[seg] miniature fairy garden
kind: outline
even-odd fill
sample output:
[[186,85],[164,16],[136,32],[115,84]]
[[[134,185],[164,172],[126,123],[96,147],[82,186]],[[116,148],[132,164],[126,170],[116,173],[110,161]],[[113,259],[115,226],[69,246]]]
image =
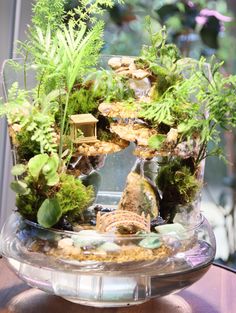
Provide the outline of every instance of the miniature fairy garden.
[[[16,193],[16,209],[26,222],[19,230],[18,237],[24,244],[28,252],[44,253],[60,260],[72,259],[77,261],[122,262],[166,259],[173,254],[195,244],[194,231],[188,234],[198,222],[199,211],[195,202],[202,187],[203,163],[207,156],[218,155],[219,128],[236,125],[235,92],[236,78],[232,76],[224,77],[219,72],[221,65],[212,60],[212,64],[206,65],[204,58],[199,61],[181,58],[176,47],[167,41],[165,28],[155,32],[148,17],[145,26],[150,36],[150,46],[143,46],[138,57],[122,56],[107,57],[107,66],[103,68],[99,65],[102,58],[102,37],[104,25],[96,16],[103,11],[102,4],[110,8],[114,1],[98,1],[80,6],[65,15],[61,0],[48,6],[42,19],[44,0],[39,0],[34,6],[34,15],[29,32],[29,41],[20,45],[24,53],[25,88],[21,90],[16,82],[10,87],[7,103],[1,107],[0,113],[7,115],[10,136],[17,160],[11,172],[16,178],[10,185]],[[104,206],[96,201],[97,191],[94,185],[84,184],[84,178],[103,166],[107,155],[123,150],[131,144],[135,147],[133,152],[139,161],[127,177],[126,185],[117,207]],[[31,89],[27,89],[27,70],[36,69],[37,85]],[[156,168],[156,175],[149,176],[145,170],[145,162],[152,162]],[[54,237],[40,235],[43,229],[50,234],[50,228],[56,232]],[[38,233],[32,231],[37,222]],[[209,151],[209,140],[213,143]],[[17,67],[17,62],[11,65]]]

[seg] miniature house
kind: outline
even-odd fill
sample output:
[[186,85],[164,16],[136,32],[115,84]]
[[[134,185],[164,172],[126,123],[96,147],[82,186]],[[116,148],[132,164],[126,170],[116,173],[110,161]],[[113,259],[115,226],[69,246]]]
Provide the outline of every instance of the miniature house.
[[76,115],[71,115],[70,118],[70,128],[71,138],[73,142],[78,144],[81,143],[85,142],[89,143],[96,142],[97,140],[97,124],[98,120],[91,114],[78,114]]

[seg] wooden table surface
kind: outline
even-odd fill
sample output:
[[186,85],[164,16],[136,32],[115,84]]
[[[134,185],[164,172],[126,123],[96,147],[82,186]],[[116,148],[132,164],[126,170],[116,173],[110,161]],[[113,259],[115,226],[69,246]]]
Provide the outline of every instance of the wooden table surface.
[[173,313],[236,313],[236,274],[230,271],[214,265],[213,264],[207,274],[196,283],[188,288],[174,295],[170,295],[162,298],[152,300],[141,305],[123,308],[114,308],[110,309],[100,308],[93,308],[71,303],[59,297],[47,294],[39,290],[30,288],[15,275],[8,267],[3,259],[0,259],[0,313],[82,313]]

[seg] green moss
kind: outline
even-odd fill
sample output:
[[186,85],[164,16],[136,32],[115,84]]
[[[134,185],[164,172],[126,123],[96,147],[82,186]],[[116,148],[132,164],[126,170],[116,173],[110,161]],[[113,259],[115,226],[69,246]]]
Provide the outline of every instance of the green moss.
[[[79,114],[93,113],[93,114],[97,112],[98,102],[97,100],[93,95],[90,89],[79,88],[81,89],[74,90],[71,94],[69,100],[69,104],[67,110],[66,119],[67,121],[70,115]],[[60,112],[56,112],[56,121],[58,125],[60,125],[62,116],[61,118]],[[64,108],[65,104],[65,99],[62,98],[62,105]]]
[[151,100],[158,100],[167,90],[169,88],[174,85],[181,80],[181,79],[180,75],[178,75],[160,67],[159,65],[153,65],[151,69],[156,78],[156,82],[155,86],[156,92],[153,93],[153,99]]
[[130,88],[126,78],[121,75],[117,75],[115,72],[107,70],[97,70],[87,77],[87,82],[92,82],[91,89],[92,93],[95,98],[105,102],[120,101],[128,100],[130,98],[134,98],[134,91]]
[[181,161],[174,161],[169,164],[161,168],[161,169],[157,177],[157,184],[158,188],[162,191],[163,195],[163,199],[168,199],[168,201],[178,204],[184,204],[191,203],[195,198],[198,191],[200,187],[200,183],[195,176],[187,166],[182,165]]
[[80,180],[71,175],[65,174],[60,175],[60,188],[56,195],[56,197],[62,210],[62,214],[67,216],[68,220],[71,222],[80,217],[84,211],[94,199],[94,192],[92,186],[85,187]]
[[41,205],[45,199],[55,197],[57,200],[61,210],[62,210],[62,215],[67,216],[68,220],[72,222],[82,217],[84,211],[94,199],[94,192],[92,186],[85,187],[80,180],[75,178],[74,176],[70,175],[64,173],[60,175],[60,181],[58,185],[51,187],[44,184],[38,184],[42,177],[39,177],[38,183],[29,182],[29,178],[27,178],[28,182],[28,186],[30,189],[30,193],[22,195],[18,194],[16,200],[16,205],[20,214],[26,218],[33,221],[37,222],[37,214],[39,209]]
[[93,95],[89,89],[86,89],[82,88],[80,89],[75,91],[71,94],[69,102],[68,114],[71,115],[69,114],[82,113],[80,114],[87,113],[91,113],[97,108],[98,104],[96,100],[97,100]]
[[98,139],[102,141],[108,141],[106,142],[110,141],[114,138],[114,134],[113,134],[109,131],[98,129]]
[[40,153],[40,143],[32,140],[31,138],[33,135],[33,131],[28,131],[25,129],[21,129],[21,131],[17,134],[16,138],[18,143],[17,151],[18,155],[21,160],[28,160],[34,156]]
[[36,222],[37,220],[37,214],[38,210],[42,203],[44,199],[35,189],[35,191],[31,190],[32,191],[28,194],[24,195],[17,194],[16,199],[16,207],[18,208],[18,212],[24,217],[29,220]]
[[187,164],[186,160],[177,160],[173,161],[169,161],[169,164],[162,167],[157,177],[156,182],[158,187],[162,193],[162,198],[160,202],[160,216],[169,222],[172,222],[179,206],[184,206],[192,203],[195,199],[199,190],[200,190],[201,184],[197,179],[195,175],[195,171],[192,167]]

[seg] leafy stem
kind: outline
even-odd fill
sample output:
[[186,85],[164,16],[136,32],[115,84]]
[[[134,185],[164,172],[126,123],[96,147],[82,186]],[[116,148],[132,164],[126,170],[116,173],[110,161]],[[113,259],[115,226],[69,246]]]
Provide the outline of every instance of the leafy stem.
[[68,107],[70,95],[70,94],[69,90],[66,94],[66,98],[64,112],[61,114],[63,115],[62,120],[60,127],[60,135],[59,152],[59,158],[61,162],[62,160],[62,156],[63,144],[64,140],[63,139],[64,135],[65,127],[66,120]]
[[28,52],[27,50],[24,60],[23,70],[24,72],[24,87],[26,91],[27,87],[27,74],[26,71],[27,67],[26,63],[27,65],[28,56]]

